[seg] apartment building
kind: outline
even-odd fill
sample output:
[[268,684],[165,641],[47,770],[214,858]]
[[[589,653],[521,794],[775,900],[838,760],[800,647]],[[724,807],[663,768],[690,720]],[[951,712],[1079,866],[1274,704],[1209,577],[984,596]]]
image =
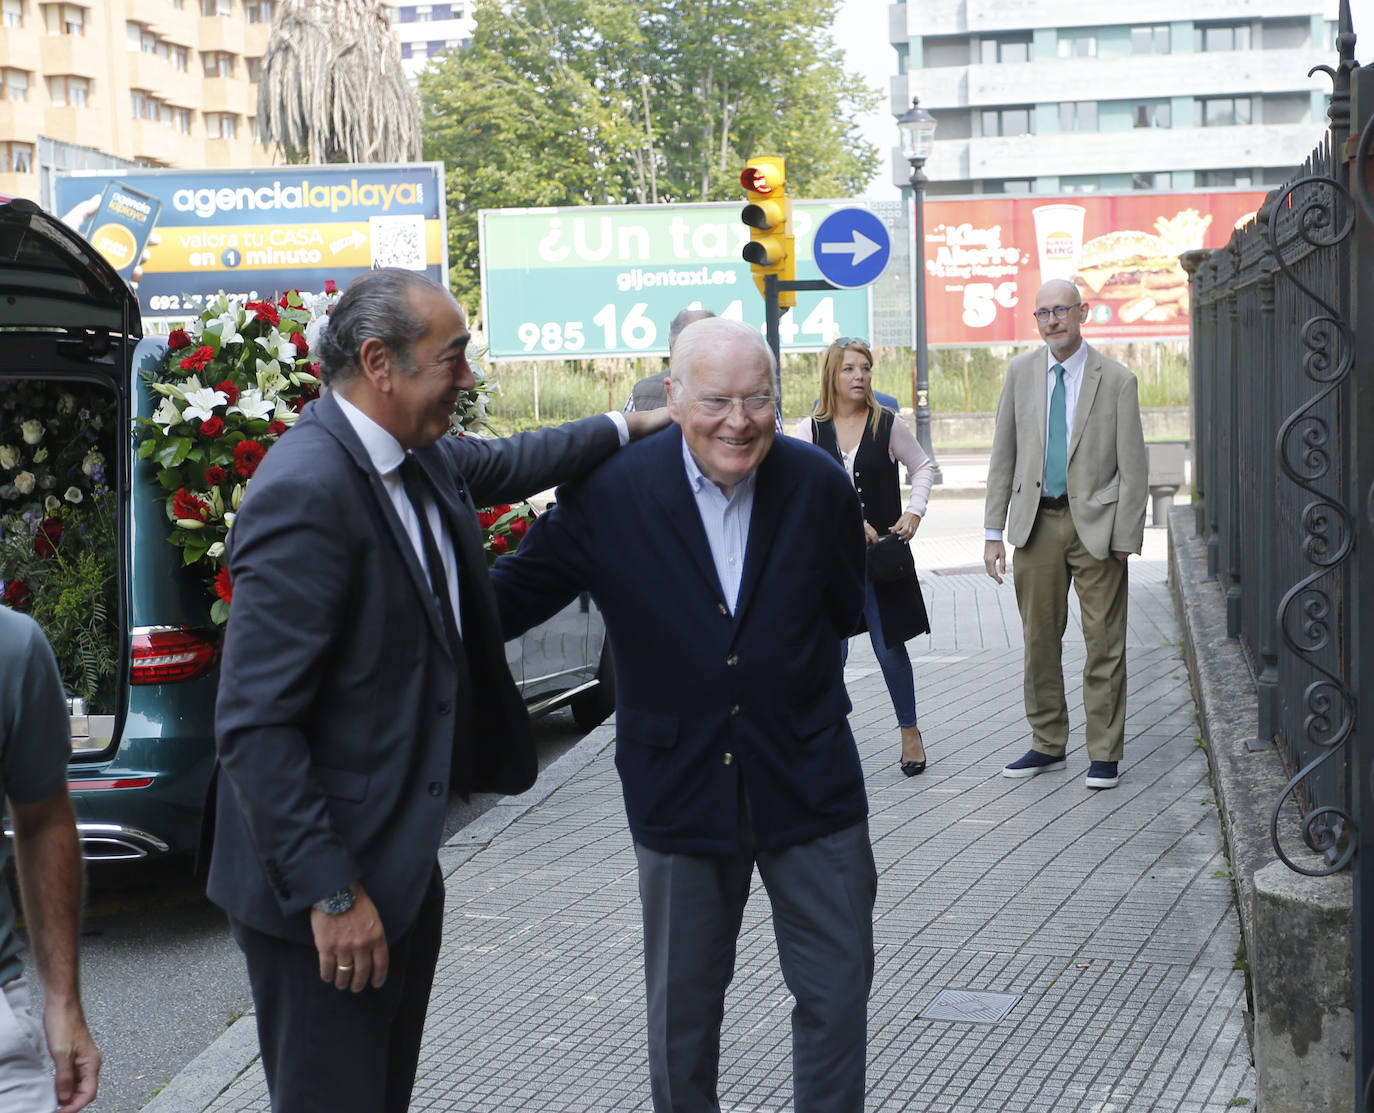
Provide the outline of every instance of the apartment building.
[[471,39],[474,23],[472,15],[473,0],[452,0],[448,2],[417,3],[404,2],[387,5],[393,28],[400,43],[403,68],[413,84],[430,59],[448,50],[466,47]]
[[221,167],[271,164],[272,153],[252,140],[258,77],[275,5],[271,0],[0,0],[0,193],[39,198],[40,151],[77,147],[126,163],[146,166]]
[[[1317,64],[1334,65],[1338,0],[1152,0],[1067,7],[1058,0],[910,0],[889,4],[889,35],[899,62],[891,84],[891,111],[900,117],[915,97],[938,120],[933,152],[925,165],[930,194],[1031,193],[1059,194],[1230,187],[1262,188],[1280,184],[1302,163],[1325,129],[1330,78],[1307,72]],[[910,178],[909,164],[894,150],[891,180],[904,187]]]

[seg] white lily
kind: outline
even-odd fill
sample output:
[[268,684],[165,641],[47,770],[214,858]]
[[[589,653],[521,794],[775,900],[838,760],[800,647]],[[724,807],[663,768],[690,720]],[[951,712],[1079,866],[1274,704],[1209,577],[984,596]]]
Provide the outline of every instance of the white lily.
[[207,550],[206,555],[212,559],[220,559],[223,555],[225,548],[223,542],[216,542],[211,544]]
[[279,421],[288,427],[294,424],[300,415],[293,410],[279,397],[276,400],[276,406],[275,411],[272,416],[272,420]]
[[164,397],[156,411],[152,416],[152,420],[165,428],[183,421],[182,414],[177,408],[171,397]]
[[51,515],[56,514],[62,507],[61,501],[54,495],[47,495],[44,501],[44,510],[46,514]]
[[266,337],[257,337],[256,342],[262,349],[275,360],[293,363],[296,357],[296,348],[286,335],[273,328]]
[[184,391],[184,398],[186,405],[182,413],[187,420],[198,418],[203,421],[212,417],[214,408],[225,404],[228,399],[224,392],[210,388],[201,388],[194,391]]
[[206,331],[215,333],[219,335],[222,348],[243,343],[244,339],[238,329],[237,313],[226,313],[206,324]]
[[280,392],[287,385],[288,380],[279,362],[274,359],[270,361],[256,360],[256,367],[258,387],[263,397],[274,400]]
[[237,412],[251,419],[267,419],[274,409],[274,404],[271,400],[265,399],[260,391],[250,388],[242,390],[236,404],[228,409],[230,414]]

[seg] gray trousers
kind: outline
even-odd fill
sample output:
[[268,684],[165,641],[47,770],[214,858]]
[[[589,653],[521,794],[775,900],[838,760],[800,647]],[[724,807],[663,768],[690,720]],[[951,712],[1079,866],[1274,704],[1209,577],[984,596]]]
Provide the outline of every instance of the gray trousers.
[[636,843],[644,932],[651,1092],[655,1113],[721,1113],[717,1090],[724,997],[734,972],[738,935],[756,863],[769,896],[782,974],[795,1002],[792,1014],[794,1113],[862,1113],[864,1103],[868,997],[874,966],[872,915],[876,892],[876,872],[866,820],[833,834],[777,851],[756,850],[746,835],[736,854],[712,856],[659,853]]

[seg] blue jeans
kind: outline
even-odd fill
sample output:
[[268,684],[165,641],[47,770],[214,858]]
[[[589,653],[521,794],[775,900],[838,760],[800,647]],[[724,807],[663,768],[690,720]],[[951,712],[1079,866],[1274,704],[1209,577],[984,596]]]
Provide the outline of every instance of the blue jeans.
[[[885,645],[874,587],[871,580],[866,577],[864,613],[872,646],[888,689],[900,727],[913,727],[917,725],[913,673],[909,657],[903,643],[890,648]],[[843,649],[843,659],[847,661],[848,643],[846,638]]]

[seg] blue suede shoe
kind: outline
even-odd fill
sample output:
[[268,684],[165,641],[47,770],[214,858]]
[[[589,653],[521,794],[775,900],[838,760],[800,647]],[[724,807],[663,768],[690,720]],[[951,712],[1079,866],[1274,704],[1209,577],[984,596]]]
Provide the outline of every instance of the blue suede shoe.
[[1065,756],[1057,757],[1031,749],[1020,759],[1004,767],[1003,774],[1006,778],[1017,779],[1030,778],[1041,773],[1062,770],[1067,766]]
[[1086,787],[1093,789],[1108,789],[1116,787],[1119,781],[1118,762],[1106,762],[1092,761],[1086,780]]

